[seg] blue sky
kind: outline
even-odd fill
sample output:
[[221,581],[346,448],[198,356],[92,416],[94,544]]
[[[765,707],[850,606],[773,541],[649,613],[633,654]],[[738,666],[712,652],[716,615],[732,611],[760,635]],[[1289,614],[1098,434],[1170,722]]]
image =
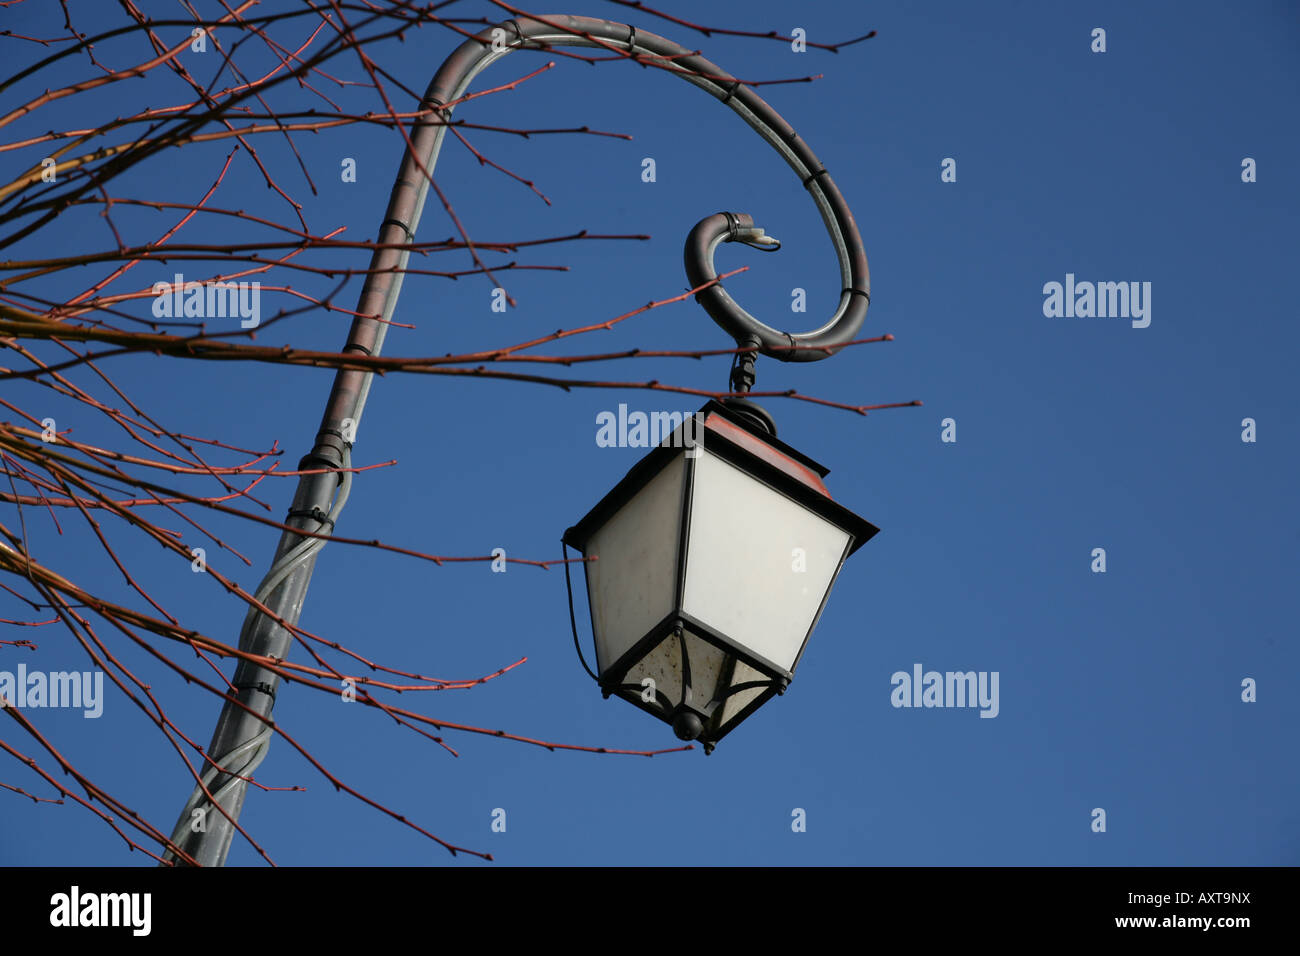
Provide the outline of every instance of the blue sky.
[[[471,735],[451,735],[459,759],[374,712],[291,687],[280,694],[276,718],[343,778],[449,840],[514,864],[1275,865],[1300,863],[1296,609],[1297,592],[1295,235],[1300,16],[1289,4],[798,4],[759,0],[664,8],[708,23],[832,42],[877,29],[878,37],[832,54],[768,40],[711,37],[595,0],[575,12],[628,21],[691,46],[746,80],[825,74],[818,82],[759,88],[825,162],[859,221],[874,281],[864,334],[896,336],[813,364],[758,363],[758,390],[785,388],[853,404],[924,401],[866,416],[770,398],[782,439],[829,466],[831,494],[883,530],[847,562],[791,687],[717,747],[651,758],[562,753]],[[502,273],[518,308],[492,313],[489,279],[408,278],[386,353],[421,356],[486,348],[604,319],[685,290],[680,246],[696,220],[722,210],[746,212],[785,244],[774,256],[724,247],[719,268],[753,267],[727,288],[766,323],[799,332],[821,325],[839,297],[833,254],[814,207],[788,167],[735,116],[699,90],[653,70],[565,61],[515,91],[466,104],[456,118],[503,126],[594,127],[635,138],[469,134],[481,151],[536,183],[552,206],[449,141],[436,175],[472,236],[485,239],[642,232],[652,240],[541,247],[518,256],[571,271]],[[337,532],[447,555],[559,556],[559,537],[645,452],[596,446],[596,415],[605,410],[694,410],[696,397],[394,375],[375,382],[353,459],[400,463],[359,476]],[[319,560],[301,624],[382,661],[446,677],[477,677],[526,656],[528,663],[483,686],[414,701],[428,714],[561,742],[635,749],[673,746],[671,731],[629,705],[602,698],[575,660],[559,570],[445,566],[334,543]],[[313,438],[331,375],[325,371],[148,358],[112,359],[105,369],[172,427],[257,449],[279,440],[289,468]],[[307,791],[251,794],[242,820],[281,865],[490,865],[447,852],[334,789],[279,740],[257,779]],[[118,695],[97,721],[49,710],[33,717],[81,769],[158,823],[170,826],[190,789],[184,768],[147,721]],[[373,237],[401,152],[396,132],[357,127],[298,139],[320,193],[312,197],[279,140],[260,139],[315,230]],[[148,864],[88,812],[1,793],[0,864]],[[204,632],[234,640],[243,606],[153,544],[118,530],[123,549],[171,609]],[[577,340],[571,351],[729,348],[729,339],[689,301]],[[999,673],[1000,711],[891,707],[892,673],[923,668]],[[1150,282],[1151,322],[1044,316],[1044,285],[1076,280]],[[122,601],[130,591],[71,516],[59,536],[45,515],[27,513],[35,554]],[[194,199],[213,181],[230,147],[225,143],[177,152],[122,180],[122,194]],[[727,358],[592,365],[573,374],[724,389]],[[447,30],[427,28],[384,48],[384,66],[417,90],[457,42]],[[206,743],[218,706],[132,654],[188,731]],[[65,216],[6,257],[108,243],[101,219]],[[273,531],[215,521],[255,563],[209,557],[251,590],[272,556]],[[10,402],[50,411],[81,440],[114,440],[106,425],[24,383],[5,383]],[[337,349],[348,320],[318,312],[271,328],[258,341]],[[45,627],[35,654],[0,646],[0,669],[86,667],[67,635]],[[288,215],[242,154],[217,197],[224,206]],[[123,108],[94,94],[8,128],[5,141]],[[54,5],[27,3],[4,13],[7,29],[52,36],[62,21]],[[523,52],[490,69],[474,88],[511,81],[554,57]],[[179,102],[184,90],[163,74],[139,82],[141,103]],[[183,236],[195,242],[241,241],[237,225],[200,222]],[[455,227],[431,198],[419,238],[447,238]],[[51,795],[23,766],[4,757],[0,780]],[[175,270],[145,263],[113,289],[140,289]],[[150,238],[172,219],[124,210],[122,222]],[[292,493],[285,479],[260,486],[278,518]],[[39,160],[31,150],[0,155],[9,174]],[[80,59],[58,74],[63,83],[93,75]],[[808,313],[790,313],[792,288],[807,289]],[[0,617],[23,617],[21,604],[0,595]],[[339,181],[345,157],[357,159],[357,182]],[[231,864],[260,861],[237,840]],[[1257,182],[1242,182],[1243,158],[1256,160]],[[1258,440],[1242,442],[1242,419],[1255,419]],[[1106,30],[1106,52],[1090,51],[1095,27]],[[956,160],[956,182],[941,182],[943,159]],[[1092,572],[1094,548],[1106,549],[1106,573]],[[656,182],[641,181],[643,158],[655,159]],[[806,811],[807,832],[791,831],[794,808]],[[494,809],[506,810],[506,832],[491,832]],[[1106,832],[1092,831],[1094,807],[1106,810]]]

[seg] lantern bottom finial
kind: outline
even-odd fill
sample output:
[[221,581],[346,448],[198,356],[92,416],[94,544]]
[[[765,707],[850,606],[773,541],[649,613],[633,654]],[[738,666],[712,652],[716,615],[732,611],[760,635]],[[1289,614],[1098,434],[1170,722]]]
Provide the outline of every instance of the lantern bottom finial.
[[703,723],[697,715],[689,711],[681,711],[675,717],[672,724],[675,735],[682,740],[696,740],[703,731]]

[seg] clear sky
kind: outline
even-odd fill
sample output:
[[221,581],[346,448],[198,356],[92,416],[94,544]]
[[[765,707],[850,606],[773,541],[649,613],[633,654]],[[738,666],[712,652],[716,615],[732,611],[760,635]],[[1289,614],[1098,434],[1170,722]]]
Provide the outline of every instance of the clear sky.
[[[791,687],[706,756],[699,750],[648,758],[556,752],[473,735],[449,734],[459,759],[373,711],[290,686],[281,693],[275,717],[344,779],[443,837],[513,864],[990,864],[1243,865],[1300,863],[1296,618],[1297,330],[1295,306],[1300,15],[1291,3],[662,3],[667,11],[705,23],[833,42],[877,29],[879,35],[835,54],[762,39],[711,38],[608,2],[565,11],[625,20],[690,45],[745,80],[824,74],[818,81],[759,88],[825,162],[857,217],[870,261],[873,297],[863,334],[896,336],[814,364],[758,363],[758,389],[791,389],[851,404],[924,401],[864,417],[797,401],[767,399],[783,439],[828,466],[831,494],[883,530],[847,562]],[[472,236],[493,240],[592,233],[647,233],[652,240],[546,246],[491,260],[570,265],[571,271],[502,273],[518,308],[493,313],[489,279],[408,278],[386,352],[416,356],[487,348],[605,319],[684,290],[681,243],[699,218],[723,210],[746,212],[785,244],[776,255],[724,247],[719,268],[753,267],[727,284],[735,298],[770,325],[802,332],[825,322],[840,293],[833,254],[815,208],[789,168],[732,113],[696,88],[653,70],[564,61],[515,91],[466,104],[456,118],[501,126],[590,127],[635,137],[468,135],[492,159],[535,182],[553,206],[449,141],[437,177]],[[375,381],[353,461],[400,463],[359,476],[337,533],[443,554],[557,558],[561,536],[645,451],[596,446],[596,415],[609,409],[693,411],[703,399],[630,389],[562,391],[537,385],[398,375]],[[478,677],[526,656],[528,663],[481,687],[397,701],[447,719],[569,743],[645,750],[675,745],[670,729],[623,702],[602,699],[574,656],[560,570],[444,566],[334,543],[319,560],[301,624],[384,662],[446,677]],[[279,440],[289,468],[311,443],[331,376],[326,371],[135,358],[104,367],[171,427],[257,449]],[[334,789],[280,740],[257,780],[306,792],[252,793],[242,820],[282,865],[493,865],[458,858]],[[184,766],[139,711],[110,691],[99,719],[48,709],[32,717],[83,771],[168,828],[191,789]],[[358,126],[297,140],[319,191],[314,197],[279,139],[259,139],[315,231],[374,237],[402,148],[395,132]],[[37,804],[0,789],[0,864],[149,864],[82,807]],[[155,545],[119,529],[117,540],[173,614],[233,642],[244,607]],[[730,348],[730,340],[690,301],[548,351]],[[922,670],[998,673],[999,710],[892,707],[892,674]],[[45,514],[26,511],[35,554],[124,602],[131,592],[71,515],[61,538]],[[228,142],[172,153],[119,183],[122,194],[194,201],[211,184],[231,147]],[[1149,319],[1046,316],[1044,286],[1072,282],[1138,282]],[[588,365],[571,375],[725,389],[727,357]],[[384,67],[418,90],[458,41],[439,27],[382,48]],[[218,705],[131,653],[188,732],[207,743]],[[27,257],[110,243],[102,219],[66,216],[3,256]],[[270,560],[275,532],[220,522],[254,566],[210,548],[210,560],[251,590]],[[35,653],[0,646],[0,669],[87,667],[66,633],[42,628]],[[223,206],[290,216],[243,154],[217,196]],[[269,329],[258,342],[339,348],[348,320],[319,312]],[[4,141],[122,110],[110,97],[93,97],[6,128]],[[4,28],[49,37],[62,28],[58,4],[31,1],[0,14]],[[476,89],[514,79],[557,57],[522,52],[489,69]],[[156,106],[182,101],[185,88],[160,71],[131,94]],[[82,440],[117,441],[79,407],[49,405]],[[112,288],[129,292],[172,277],[172,267],[145,263]],[[184,237],[197,242],[242,241],[235,224],[199,222]],[[52,795],[25,767],[3,756],[0,781]],[[432,199],[418,235],[441,240],[456,229]],[[153,238],[173,217],[122,211],[137,236]],[[6,398],[30,409],[53,399],[25,383],[5,383]],[[260,485],[277,518],[287,509],[292,482]],[[8,177],[40,159],[29,149],[0,154]],[[85,58],[67,61],[63,83],[95,75]],[[117,11],[74,0],[89,27]],[[34,56],[31,45],[4,38],[13,64]],[[0,594],[0,617],[25,618],[22,604]],[[49,82],[6,93],[7,110]],[[793,288],[806,289],[808,313],[791,312]],[[357,160],[357,182],[340,181],[344,158]],[[231,864],[260,861],[237,840]],[[356,90],[339,102],[377,106]],[[464,16],[498,15],[475,1]]]

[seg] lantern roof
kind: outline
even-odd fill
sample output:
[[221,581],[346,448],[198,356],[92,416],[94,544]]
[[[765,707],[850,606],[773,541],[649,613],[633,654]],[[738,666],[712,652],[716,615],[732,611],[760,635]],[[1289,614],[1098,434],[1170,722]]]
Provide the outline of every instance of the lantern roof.
[[633,466],[608,494],[563,536],[564,543],[584,553],[587,541],[611,516],[683,449],[698,445],[748,472],[851,534],[850,555],[875,535],[879,528],[833,500],[822,479],[829,473],[829,469],[766,431],[749,417],[716,400],[711,400]]

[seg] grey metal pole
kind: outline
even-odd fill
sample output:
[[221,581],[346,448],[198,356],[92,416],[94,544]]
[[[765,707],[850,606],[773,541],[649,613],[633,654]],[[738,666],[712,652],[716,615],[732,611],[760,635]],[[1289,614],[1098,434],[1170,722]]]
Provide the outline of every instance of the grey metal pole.
[[[390,247],[409,242],[415,232],[429,184],[409,149],[399,170],[377,241],[385,246],[375,250],[356,310],[360,314],[353,322],[343,351],[379,356],[388,324],[365,316],[378,315],[387,320],[394,312],[410,251]],[[215,763],[239,776],[213,772],[208,788],[215,796],[222,787],[229,790],[219,803],[237,821],[247,792],[244,780],[267,753],[269,720],[280,678],[262,666],[240,661],[233,680],[240,700],[253,714],[230,702],[224,704],[207,753]],[[373,373],[342,369],[336,374],[314,447],[299,463],[299,469],[340,469],[350,458],[350,441],[359,426]],[[174,829],[173,841],[201,865],[224,865],[236,828],[196,788]],[[301,476],[286,523],[314,533],[328,533],[333,529],[326,517],[341,482],[336,472]],[[267,608],[292,625],[299,621],[319,547],[296,561],[287,575],[262,599]],[[275,658],[286,658],[293,638],[289,631],[263,613],[249,614],[240,637],[240,649]],[[416,154],[430,171],[445,128],[439,119],[420,119],[411,135]],[[279,542],[268,581],[303,542],[321,541],[285,531]]]
[[[759,350],[786,361],[808,361],[828,354],[855,335],[864,320],[869,293],[867,265],[856,223],[825,168],[786,122],[752,90],[708,60],[663,37],[609,20],[552,14],[537,19],[519,18],[488,28],[453,51],[433,77],[421,105],[437,113],[416,121],[392,191],[370,266],[344,352],[378,356],[399,295],[409,251],[389,247],[410,242],[415,234],[452,107],[481,69],[516,49],[569,45],[623,49],[705,90],[745,119],[791,166],[818,206],[839,259],[843,293],[833,318],[814,333],[793,336],[764,325],[736,305],[717,284],[698,297],[722,327],[759,339]],[[227,814],[237,821],[247,792],[246,779],[265,757],[271,736],[270,719],[280,678],[263,666],[240,661],[233,682],[243,707],[225,702],[207,753],[216,766],[201,769],[205,784]],[[300,469],[337,469],[349,466],[351,442],[360,421],[374,373],[343,369],[336,374],[314,448],[300,463]],[[293,626],[299,620],[316,557],[325,541],[286,531],[281,537],[273,566],[256,593],[267,608]],[[171,840],[201,865],[224,865],[236,829],[197,786],[179,817]],[[329,472],[301,477],[286,524],[311,533],[329,534],[350,489],[350,477]],[[699,224],[687,251],[688,270],[712,274],[712,251],[723,241],[760,241],[761,232],[745,216],[745,229],[715,227],[722,214]],[[239,640],[242,650],[279,659],[287,657],[293,635],[265,614],[250,610]],[[788,347],[806,339],[819,350],[794,352]]]

